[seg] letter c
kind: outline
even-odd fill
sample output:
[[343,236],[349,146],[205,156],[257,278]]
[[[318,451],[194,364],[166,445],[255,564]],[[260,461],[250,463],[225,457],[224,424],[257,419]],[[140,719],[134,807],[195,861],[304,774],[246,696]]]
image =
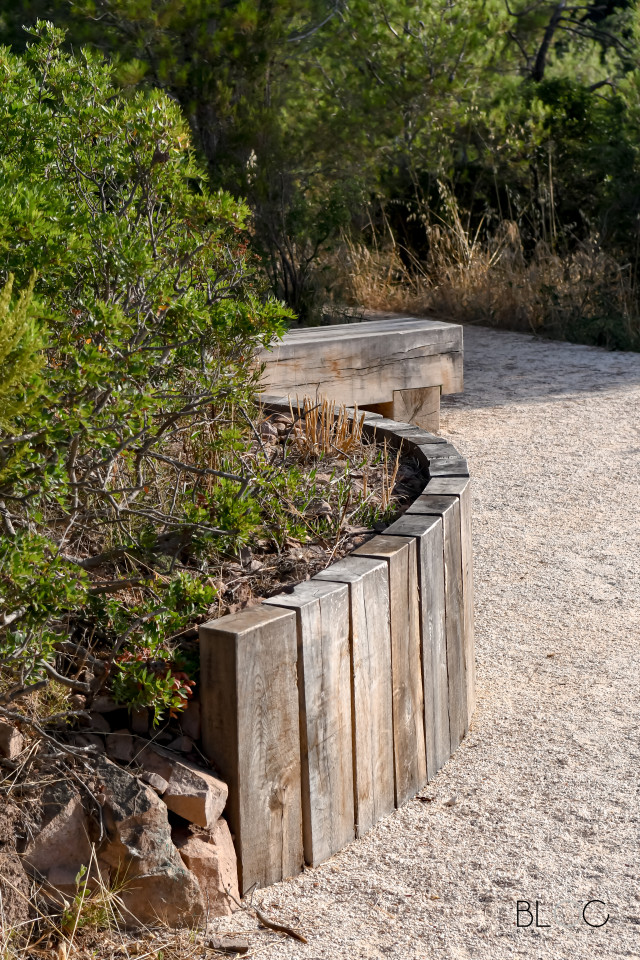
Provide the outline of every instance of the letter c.
[[584,905],[582,917],[585,923],[591,927],[595,928],[604,926],[609,920],[609,915],[600,923],[592,923],[587,920],[586,915],[586,911],[589,906],[594,903],[602,904],[604,906],[606,905],[604,901],[598,900],[591,900]]

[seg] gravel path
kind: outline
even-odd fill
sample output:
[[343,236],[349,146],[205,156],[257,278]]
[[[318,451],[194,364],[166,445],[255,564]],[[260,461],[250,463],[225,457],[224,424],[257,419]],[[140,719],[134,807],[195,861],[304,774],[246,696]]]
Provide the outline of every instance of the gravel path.
[[[465,394],[443,400],[442,430],[469,459],[474,480],[474,528],[478,704],[470,734],[437,778],[416,798],[322,866],[256,896],[266,913],[304,929],[309,941],[306,947],[263,930],[250,938],[253,957],[318,959],[395,958],[399,960],[537,958],[640,958],[640,598],[639,503],[640,457],[640,357],[479,328],[465,329]],[[516,900],[540,901],[539,927],[516,927]],[[223,923],[228,930],[256,930],[250,917],[237,915]]]

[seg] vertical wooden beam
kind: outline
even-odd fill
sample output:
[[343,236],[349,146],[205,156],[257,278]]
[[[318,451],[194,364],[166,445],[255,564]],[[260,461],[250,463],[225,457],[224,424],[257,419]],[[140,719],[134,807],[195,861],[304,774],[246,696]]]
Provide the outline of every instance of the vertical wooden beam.
[[471,482],[468,477],[438,477],[430,480],[423,493],[438,495],[453,495],[458,497],[460,501],[461,540],[462,550],[463,590],[465,625],[465,658],[467,685],[467,704],[469,720],[471,720],[475,706],[475,657],[474,634],[474,593],[473,570],[472,517]]
[[297,623],[298,663],[298,690],[299,694],[304,854],[307,864],[314,866],[336,853],[354,838],[354,798],[353,787],[349,593],[347,585],[310,581],[296,585],[292,593],[279,595],[264,601],[265,605],[284,607],[295,611]]
[[464,612],[463,595],[460,506],[458,497],[423,494],[416,499],[407,510],[407,514],[427,514],[441,517],[443,524],[443,538],[445,582],[445,605],[450,731],[452,752],[458,747],[468,728],[467,691],[465,660]]
[[394,778],[389,581],[386,561],[349,556],[317,574],[314,580],[348,583],[350,605],[354,787],[356,836],[361,837],[381,818],[391,813],[394,807]]
[[296,619],[294,611],[257,606],[200,626],[202,735],[204,749],[229,787],[227,812],[238,855],[240,888],[242,895],[255,885],[262,887],[301,872],[303,862],[300,751],[296,668],[297,642]]
[[393,390],[393,419],[411,423],[435,434],[439,433],[440,419],[440,402],[441,386],[430,386],[417,388],[398,390]]
[[395,805],[399,806],[417,793],[426,781],[426,765],[419,612],[418,577],[416,543],[414,538],[388,537],[381,535],[373,538],[353,552],[352,556],[363,556],[385,560],[388,566],[390,599],[391,646],[395,790]]
[[426,750],[428,779],[432,779],[451,755],[450,742],[445,614],[443,525],[440,517],[405,514],[385,530],[385,536],[415,537],[418,541],[418,563],[420,594],[420,609]]

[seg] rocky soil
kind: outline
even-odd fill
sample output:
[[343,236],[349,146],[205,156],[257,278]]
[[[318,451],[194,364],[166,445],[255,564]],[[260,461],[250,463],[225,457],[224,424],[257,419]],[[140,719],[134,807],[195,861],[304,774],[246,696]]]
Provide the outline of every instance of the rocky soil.
[[[466,394],[443,400],[442,430],[469,459],[475,484],[475,547],[478,702],[471,732],[443,771],[418,797],[324,865],[255,895],[265,911],[306,932],[308,946],[266,931],[251,936],[252,956],[261,958],[443,960],[640,958],[639,774],[640,766],[640,525],[638,518],[640,469],[640,357],[479,328],[466,328]],[[539,927],[516,927],[516,901],[539,901]],[[240,913],[220,923],[222,928],[256,930],[252,917]]]

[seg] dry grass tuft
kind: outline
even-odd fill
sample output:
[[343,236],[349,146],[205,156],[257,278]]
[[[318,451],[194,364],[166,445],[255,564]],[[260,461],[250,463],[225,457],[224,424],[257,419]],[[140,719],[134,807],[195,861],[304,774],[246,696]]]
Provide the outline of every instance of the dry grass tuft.
[[546,242],[539,242],[532,255],[525,258],[518,225],[505,220],[491,238],[470,237],[457,216],[450,225],[426,226],[431,251],[426,263],[420,263],[396,244],[373,250],[344,239],[340,285],[346,300],[370,309],[426,313],[451,322],[474,323],[619,349],[640,349],[640,305],[633,263],[619,263],[594,240],[582,243],[561,257]]
[[362,433],[365,415],[359,415],[356,407],[353,417],[349,417],[349,412],[344,405],[336,405],[335,401],[323,399],[318,402],[308,397],[304,397],[301,404],[300,398],[296,398],[295,406],[290,399],[290,411],[292,422],[300,425],[294,438],[300,454],[313,459],[329,455],[347,458],[362,448]]

